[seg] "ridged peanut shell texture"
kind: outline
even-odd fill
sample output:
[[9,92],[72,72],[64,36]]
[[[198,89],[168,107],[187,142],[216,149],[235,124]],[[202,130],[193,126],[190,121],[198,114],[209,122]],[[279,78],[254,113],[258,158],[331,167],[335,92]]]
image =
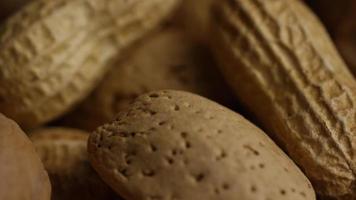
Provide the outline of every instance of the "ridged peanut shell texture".
[[119,198],[99,177],[95,171],[92,168],[88,159],[87,152],[87,142],[89,134],[80,130],[65,128],[47,128],[43,129],[37,130],[30,134],[30,137],[33,142],[40,157],[43,162],[51,180],[52,186],[52,200],[101,200],[118,200]]
[[190,200],[204,199],[209,200],[255,200],[262,199],[279,200],[314,200],[315,196],[311,185],[303,174],[296,166],[263,132],[239,115],[216,103],[202,97],[187,92],[169,91],[158,91],[139,96],[130,107],[118,115],[116,120],[101,127],[90,136],[88,146],[89,156],[93,166],[108,184],[126,199],[135,200],[152,200],[161,199]]
[[303,170],[314,185],[317,193],[323,198],[352,200],[356,199],[356,83],[351,74],[339,56],[325,30],[317,19],[307,7],[299,0],[223,0],[217,3],[212,13],[212,23],[211,30],[212,46],[219,61],[223,72],[239,98],[255,115],[267,131]]
[[51,191],[51,187],[49,179],[40,159],[36,153],[35,148],[27,136],[19,127],[15,122],[0,114],[0,193],[0,200],[50,200]]
[[6,114],[15,120],[23,127],[30,128],[51,120],[64,113],[77,102],[85,97],[102,77],[109,67],[113,59],[119,56],[124,49],[142,37],[169,16],[179,0],[58,0],[54,1],[42,0],[35,0],[3,24],[0,34],[0,111]]
[[178,29],[173,27],[169,27],[151,35],[145,39],[128,52],[119,62],[115,63],[112,68],[101,83],[90,96],[82,104],[79,109],[64,118],[64,124],[92,131],[101,125],[113,119],[117,113],[127,107],[130,102],[140,95],[153,90],[170,89],[182,90],[196,93],[214,100],[225,105],[233,104],[234,100],[234,96],[224,80],[207,48]]

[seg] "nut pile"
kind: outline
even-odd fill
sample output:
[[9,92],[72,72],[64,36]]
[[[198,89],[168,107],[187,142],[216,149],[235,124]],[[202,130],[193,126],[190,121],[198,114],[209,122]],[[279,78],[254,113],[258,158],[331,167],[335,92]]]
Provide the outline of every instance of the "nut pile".
[[355,72],[356,37],[353,31],[356,24],[352,19],[356,6],[352,1],[290,0],[29,0],[2,0],[0,7],[0,200],[199,200],[356,200],[356,81],[351,71]]

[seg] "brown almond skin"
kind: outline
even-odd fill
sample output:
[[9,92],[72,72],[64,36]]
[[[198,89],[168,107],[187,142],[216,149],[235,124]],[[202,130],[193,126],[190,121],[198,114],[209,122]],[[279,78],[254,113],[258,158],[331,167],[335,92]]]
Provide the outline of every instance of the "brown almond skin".
[[261,199],[280,200],[312,200],[316,198],[310,183],[294,163],[259,129],[238,114],[218,104],[207,99],[187,92],[169,91],[157,91],[140,96],[131,104],[129,108],[119,114],[115,120],[97,129],[90,137],[88,145],[89,156],[93,166],[107,183],[118,193],[126,199],[137,200],[171,199],[182,200],[195,200],[199,199],[214,200],[257,200]]
[[0,114],[0,178],[1,176],[0,185],[0,200],[50,200],[51,191],[51,187],[49,179],[40,159],[36,153],[34,146],[26,135],[15,122],[5,117],[4,115]]
[[89,134],[83,131],[67,128],[45,128],[31,132],[30,137],[34,144],[39,155],[42,160],[51,180],[53,193],[52,196],[52,200],[65,200],[69,199],[92,200],[102,199],[105,200],[119,200],[119,197],[103,182],[92,168],[87,157],[87,142]]
[[317,193],[324,199],[352,200],[356,199],[356,108],[356,82],[340,57],[322,25],[310,10],[300,0],[223,0],[217,3],[212,13],[212,23],[211,30],[212,46],[219,61],[223,72],[239,98],[258,119],[270,135],[290,156],[304,171],[313,184]]
[[170,89],[182,90],[196,93],[216,101],[227,106],[235,104],[235,98],[218,69],[207,47],[186,34],[178,28],[169,26],[152,34],[143,40],[129,51],[126,55],[112,66],[112,68],[94,92],[72,113],[64,117],[60,124],[92,131],[101,125],[113,119],[117,113],[127,107],[137,96],[153,90]]
[[0,28],[0,86],[0,111],[15,120],[22,128],[29,129],[37,127],[55,119],[66,113],[75,105],[88,96],[111,66],[111,62],[125,50],[157,27],[171,16],[179,1],[180,0],[81,0],[58,0],[54,1],[42,0],[37,0],[30,3],[3,23]]
[[338,49],[348,65],[348,66],[355,76],[356,74],[356,57],[354,56],[356,52],[356,35],[355,37],[356,29],[356,24],[355,20],[356,14],[355,15],[356,6],[356,2],[352,0],[341,0],[337,1],[331,0],[310,0],[309,3],[315,12],[316,12],[330,32],[331,35]]

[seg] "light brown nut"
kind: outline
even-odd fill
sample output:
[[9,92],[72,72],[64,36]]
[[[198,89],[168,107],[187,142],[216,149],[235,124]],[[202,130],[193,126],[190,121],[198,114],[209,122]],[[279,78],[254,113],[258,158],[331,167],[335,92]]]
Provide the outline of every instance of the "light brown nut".
[[356,59],[355,55],[356,51],[356,35],[355,37],[356,29],[356,23],[355,19],[356,15],[355,13],[356,7],[356,2],[352,0],[344,0],[340,1],[328,0],[310,0],[310,4],[315,11],[320,17],[325,24],[329,31],[338,49],[348,65],[355,76],[356,74]]
[[135,200],[173,199],[180,200],[195,200],[200,199],[215,200],[254,200],[261,199],[280,200],[311,200],[316,198],[310,183],[292,161],[259,129],[237,114],[220,105],[202,97],[185,92],[171,91],[159,91],[143,95],[136,99],[127,110],[119,114],[115,121],[101,127],[90,136],[88,144],[89,157],[94,167],[105,181],[126,199]]
[[75,127],[83,128],[92,131],[99,126],[114,118],[117,113],[128,106],[131,101],[139,95],[150,91],[164,89],[175,89],[193,92],[202,95],[226,105],[233,104],[234,98],[217,68],[211,54],[204,46],[176,28],[169,27],[164,29],[158,33],[154,33],[135,47],[117,63],[116,62],[102,82],[88,99],[73,113],[68,116],[64,117],[64,124]]
[[64,113],[74,104],[85,97],[107,70],[113,58],[118,56],[124,48],[136,41],[168,17],[179,0],[86,0],[58,0],[54,1],[38,0],[31,3],[4,24],[0,33],[0,111],[12,117],[23,127],[34,127],[51,120]]
[[31,133],[30,137],[34,144],[39,155],[42,160],[51,180],[53,193],[52,196],[52,200],[78,199],[83,200],[97,200],[95,199],[111,200],[118,199],[117,195],[100,179],[89,163],[87,155],[87,140],[89,134],[75,129],[61,128],[48,128],[35,131]]
[[0,200],[50,200],[51,190],[50,182],[47,174],[37,154],[33,145],[26,135],[15,122],[7,118],[0,114],[0,178],[1,176],[0,185]]
[[217,3],[212,16],[213,23],[212,28],[213,47],[221,64],[221,68],[241,101],[254,113],[270,135],[286,150],[291,157],[304,171],[315,187],[317,193],[321,196],[336,199],[356,199],[356,82],[339,56],[325,30],[316,18],[301,1],[295,0],[223,0]]

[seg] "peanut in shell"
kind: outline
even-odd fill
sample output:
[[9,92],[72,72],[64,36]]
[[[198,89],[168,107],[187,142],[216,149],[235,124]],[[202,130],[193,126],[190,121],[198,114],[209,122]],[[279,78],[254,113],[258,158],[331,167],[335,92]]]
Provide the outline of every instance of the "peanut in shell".
[[37,0],[32,2],[6,21],[2,26],[0,33],[0,111],[17,121],[23,128],[32,128],[52,120],[64,114],[74,105],[87,96],[109,68],[112,60],[121,54],[124,49],[131,45],[164,21],[172,12],[179,0],[134,0],[130,1],[122,0],[58,0],[54,1],[42,0]]
[[325,199],[350,200],[356,200],[356,82],[337,52],[326,31],[314,14],[300,0],[222,0],[215,4],[211,17],[212,21],[211,30],[212,46],[219,61],[222,70],[240,100],[256,117],[261,123],[267,132],[289,155],[304,171],[320,197]]

